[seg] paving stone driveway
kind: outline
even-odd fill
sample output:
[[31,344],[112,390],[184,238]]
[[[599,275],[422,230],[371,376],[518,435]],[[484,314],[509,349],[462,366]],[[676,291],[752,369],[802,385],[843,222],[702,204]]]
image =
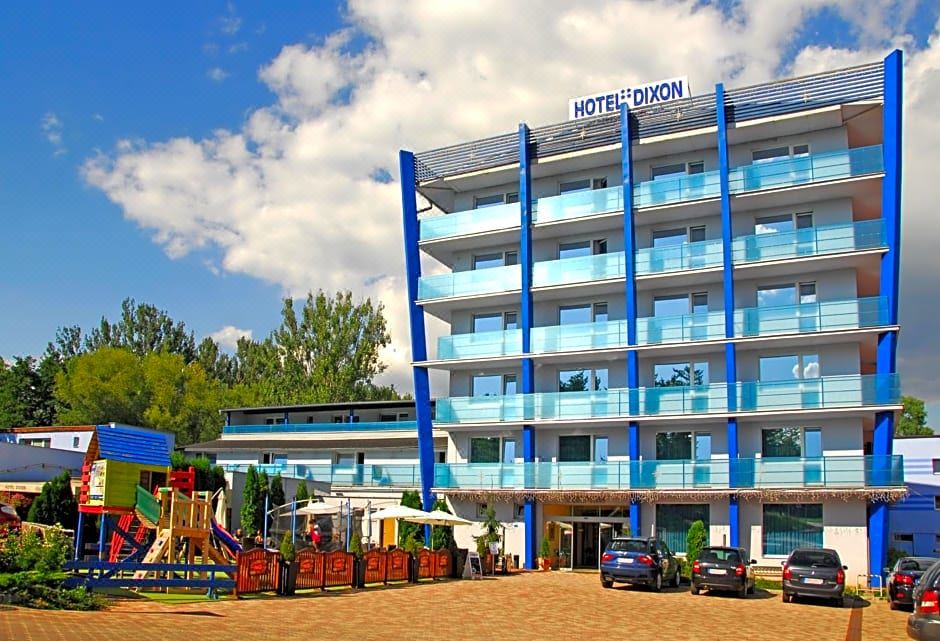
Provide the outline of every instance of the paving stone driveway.
[[119,601],[109,611],[93,613],[50,612],[20,609],[0,609],[0,639],[7,641],[67,640],[72,641],[147,640],[220,641],[346,639],[447,639],[479,641],[485,639],[557,639],[581,641],[604,638],[691,640],[752,639],[823,641],[905,639],[906,613],[890,611],[884,602],[837,608],[813,604],[783,604],[778,594],[764,592],[744,600],[716,595],[691,596],[687,586],[657,594],[638,588],[601,589],[596,575],[554,572],[525,574],[478,581],[460,581],[287,598],[269,598],[169,606],[141,600]]

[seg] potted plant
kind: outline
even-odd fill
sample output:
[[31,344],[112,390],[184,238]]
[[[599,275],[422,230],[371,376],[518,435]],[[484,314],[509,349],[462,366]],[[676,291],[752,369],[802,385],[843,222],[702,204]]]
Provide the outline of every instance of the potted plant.
[[550,543],[547,537],[543,537],[540,549],[540,566],[543,571],[551,570],[553,565],[553,556]]
[[479,536],[475,537],[477,545],[477,550],[483,564],[484,572],[495,573],[495,561],[496,557],[491,553],[491,544],[496,543],[498,544],[501,540],[500,533],[501,524],[496,518],[494,507],[491,505],[487,507],[485,519],[482,525],[485,531]]
[[286,530],[283,535],[279,549],[281,556],[281,570],[280,593],[284,595],[290,595],[294,594],[298,570],[298,566],[295,560],[295,548],[293,542],[293,534],[291,530]]

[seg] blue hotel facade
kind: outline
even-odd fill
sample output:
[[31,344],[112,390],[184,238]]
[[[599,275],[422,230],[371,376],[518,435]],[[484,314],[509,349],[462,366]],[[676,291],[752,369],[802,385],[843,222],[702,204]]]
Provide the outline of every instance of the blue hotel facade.
[[[901,398],[896,363],[900,221],[902,59],[896,51],[877,63],[739,89],[714,88],[715,93],[542,127],[519,126],[518,131],[420,153],[400,152],[402,201],[421,488],[426,503],[443,494],[459,514],[478,521],[491,504],[506,527],[506,549],[534,568],[543,537],[565,567],[594,567],[606,541],[617,533],[658,534],[680,553],[691,521],[703,519],[713,544],[741,545],[763,564],[776,565],[797,544],[838,547],[854,576],[885,567],[889,504],[905,495],[902,461],[892,453],[893,429]],[[449,373],[449,393],[430,407],[430,369]],[[442,320],[450,330],[429,346],[426,316]],[[435,454],[433,434],[447,433],[446,461]]]

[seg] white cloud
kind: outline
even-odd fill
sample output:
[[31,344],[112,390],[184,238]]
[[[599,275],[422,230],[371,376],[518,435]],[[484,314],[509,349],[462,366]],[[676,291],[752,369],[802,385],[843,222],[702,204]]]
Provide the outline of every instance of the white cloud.
[[63,136],[64,125],[60,118],[53,112],[47,112],[42,118],[40,122],[40,128],[43,135],[53,148],[53,156],[60,156],[68,152],[64,145]]
[[207,77],[208,77],[215,82],[220,83],[226,79],[230,74],[221,68],[219,67],[211,67],[207,72]]
[[[891,29],[908,4],[880,1],[841,9],[863,43],[860,52],[810,47],[786,65],[795,35],[807,18],[824,5],[840,10],[837,0],[741,0],[729,14],[697,0],[676,0],[657,4],[636,0],[574,4],[560,0],[508,3],[489,0],[460,3],[351,1],[345,14],[350,25],[313,46],[290,44],[259,71],[259,77],[276,95],[276,103],[253,111],[238,131],[219,130],[206,139],[177,138],[156,142],[122,141],[116,150],[96,155],[84,164],[84,177],[122,208],[126,218],[149,230],[171,258],[212,247],[221,254],[220,270],[253,276],[282,286],[286,294],[301,295],[309,289],[348,290],[384,301],[394,340],[385,357],[392,367],[388,379],[410,389],[409,354],[398,184],[378,182],[369,177],[379,168],[398,178],[397,149],[420,150],[515,130],[521,120],[537,126],[566,119],[567,98],[614,86],[689,73],[694,89],[704,94],[719,79],[731,87],[770,80],[774,75],[877,59],[893,44],[911,42]],[[931,254],[915,256],[914,247],[938,245],[930,217],[931,166],[911,156],[913,147],[929,159],[940,145],[940,129],[930,113],[939,95],[940,47],[933,40],[929,49],[909,56],[908,85],[920,88],[909,95],[907,128],[923,127],[907,149],[904,312],[909,315],[915,270],[926,270]],[[933,296],[923,296],[920,304],[923,320],[937,316]],[[940,390],[920,387],[919,394],[940,399]],[[926,363],[913,369],[937,377]],[[351,41],[368,45],[350,52]]]
[[241,329],[231,325],[227,325],[209,335],[212,339],[222,347],[228,350],[233,351],[237,346],[238,340],[243,337],[250,339],[252,338],[252,330],[248,329]]
[[226,5],[227,11],[227,15],[223,16],[219,18],[219,29],[224,35],[233,36],[238,33],[242,25],[242,20],[236,13],[235,7],[231,2]]

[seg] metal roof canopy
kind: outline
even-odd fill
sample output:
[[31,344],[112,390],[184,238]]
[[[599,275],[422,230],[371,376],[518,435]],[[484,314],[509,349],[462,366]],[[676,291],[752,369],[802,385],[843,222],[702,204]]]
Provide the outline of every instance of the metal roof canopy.
[[86,462],[102,459],[157,466],[170,467],[170,446],[167,438],[163,433],[142,428],[111,423],[96,426],[86,457]]
[[[810,109],[883,97],[883,60],[853,67],[730,90],[726,92],[727,121],[731,123],[788,114]],[[414,154],[415,175],[417,184],[518,163],[518,131]],[[620,114],[605,114],[531,129],[530,135],[536,159],[620,143]],[[686,132],[714,125],[716,120],[716,99],[714,93],[630,110],[632,140]]]

